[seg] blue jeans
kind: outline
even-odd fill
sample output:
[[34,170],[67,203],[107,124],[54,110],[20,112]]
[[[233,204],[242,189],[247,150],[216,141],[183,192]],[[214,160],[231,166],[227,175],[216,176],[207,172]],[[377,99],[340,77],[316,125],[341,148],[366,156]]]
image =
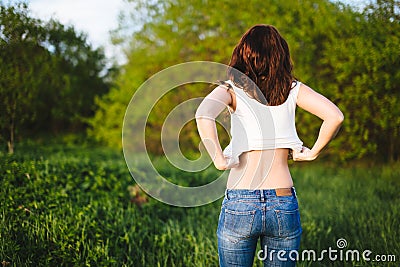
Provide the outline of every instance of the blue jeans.
[[264,266],[295,266],[295,260],[298,254],[302,230],[300,220],[297,198],[293,187],[291,196],[277,196],[274,189],[262,190],[257,190],[227,189],[223,201],[217,230],[219,262],[221,267],[230,266],[251,267],[253,264],[259,237],[261,241],[261,250],[257,252],[257,258],[263,260]]

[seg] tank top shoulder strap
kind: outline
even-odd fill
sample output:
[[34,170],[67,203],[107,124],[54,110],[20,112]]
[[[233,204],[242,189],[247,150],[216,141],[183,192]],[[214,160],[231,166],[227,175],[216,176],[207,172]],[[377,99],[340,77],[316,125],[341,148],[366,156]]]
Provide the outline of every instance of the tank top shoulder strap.
[[292,84],[292,89],[290,90],[289,97],[291,97],[293,100],[295,104],[297,102],[297,98],[298,96],[299,90],[301,83],[300,81],[294,81]]

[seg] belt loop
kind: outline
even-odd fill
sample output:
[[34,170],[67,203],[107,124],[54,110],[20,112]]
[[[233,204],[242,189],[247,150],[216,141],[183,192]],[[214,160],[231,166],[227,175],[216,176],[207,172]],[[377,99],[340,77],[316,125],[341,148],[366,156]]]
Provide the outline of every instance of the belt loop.
[[292,191],[295,198],[296,197],[297,199],[297,195],[296,192],[295,187],[292,187]]
[[227,200],[229,200],[229,196],[228,189],[226,189],[225,192],[225,196]]
[[264,190],[260,190],[260,192],[261,202],[265,202]]

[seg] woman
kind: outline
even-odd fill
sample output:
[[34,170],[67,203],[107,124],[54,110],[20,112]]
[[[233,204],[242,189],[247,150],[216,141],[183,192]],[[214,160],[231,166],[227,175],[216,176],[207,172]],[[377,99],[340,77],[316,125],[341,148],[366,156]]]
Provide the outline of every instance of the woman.
[[[272,25],[256,25],[245,33],[233,51],[228,72],[228,80],[217,87],[202,101],[196,113],[196,120],[200,136],[217,169],[222,170],[230,169],[225,196],[222,205],[217,232],[218,240],[218,249],[220,266],[252,266],[256,252],[257,243],[260,238],[262,251],[256,255],[264,261],[264,266],[294,266],[297,258],[302,232],[297,199],[288,165],[288,157],[292,156],[294,161],[311,161],[317,158],[323,149],[337,133],[344,118],[342,113],[335,104],[309,87],[296,80],[292,72],[293,67],[287,43]],[[311,149],[305,147],[297,135],[295,124],[295,110],[297,106],[317,116],[323,120],[318,137]],[[223,151],[219,143],[216,127],[215,119],[227,106],[231,114],[231,142]]]

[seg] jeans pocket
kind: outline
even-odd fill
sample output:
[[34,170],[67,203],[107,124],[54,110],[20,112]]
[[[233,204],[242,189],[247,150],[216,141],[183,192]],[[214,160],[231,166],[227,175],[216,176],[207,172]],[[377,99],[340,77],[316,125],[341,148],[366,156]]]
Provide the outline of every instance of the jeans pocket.
[[282,237],[293,237],[301,233],[302,231],[301,227],[300,216],[298,208],[291,210],[275,210],[275,213],[277,218],[279,230],[279,236]]
[[245,211],[241,211],[231,210],[227,208],[223,209],[224,214],[223,219],[223,228],[222,232],[224,236],[232,242],[235,243],[247,238],[251,235],[254,219],[256,211],[255,210]]

